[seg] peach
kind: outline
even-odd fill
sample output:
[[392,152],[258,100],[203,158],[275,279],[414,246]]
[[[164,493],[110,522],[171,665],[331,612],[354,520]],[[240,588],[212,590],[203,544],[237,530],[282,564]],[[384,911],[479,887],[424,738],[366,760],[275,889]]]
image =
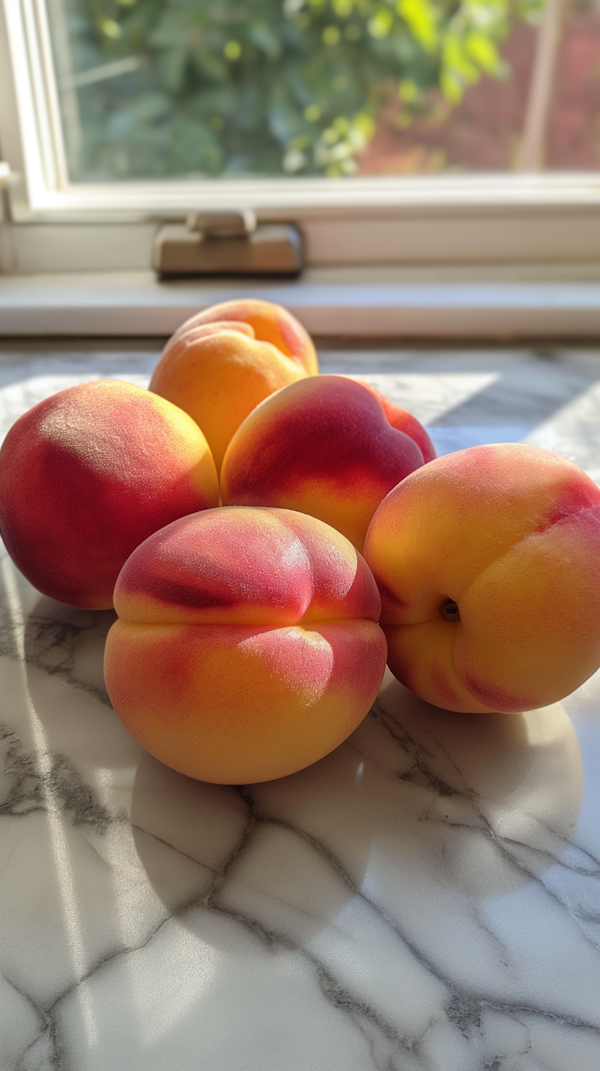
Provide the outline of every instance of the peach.
[[317,517],[339,530],[361,551],[368,525],[375,510],[384,497],[399,481],[424,463],[423,452],[413,437],[391,425],[374,391],[365,385],[339,375],[321,375],[303,380],[284,388],[260,404],[243,423],[234,436],[226,453],[221,475],[221,491],[224,504],[276,506],[298,510]]
[[119,618],[109,631],[105,659],[105,680],[114,708],[134,737],[154,756],[185,775],[217,783],[243,783],[269,780],[302,769],[331,751],[351,733],[367,713],[377,693],[385,668],[386,642],[378,623],[380,601],[375,582],[363,559],[341,535],[319,521],[298,513],[278,509],[218,508],[175,521],[146,540],[126,562],[115,588],[115,605]]
[[120,569],[133,550],[150,534],[176,518],[219,504],[218,480],[213,460],[204,435],[190,417],[166,400],[129,383],[105,380],[67,388],[39,403],[15,422],[0,449],[0,532],[10,556],[27,579],[45,595],[75,606],[94,608],[112,607],[112,592]]
[[544,449],[517,443],[475,447],[441,457],[409,476],[386,497],[373,517],[365,543],[365,557],[372,568],[382,596],[382,624],[389,643],[389,668],[399,680],[423,699],[446,709],[463,712],[522,711],[552,704],[580,686],[600,665],[600,615],[597,608],[600,585],[600,490],[578,466]]
[[425,464],[437,457],[435,446],[423,425],[411,413],[390,400],[374,386],[361,380],[356,380],[368,389],[378,401],[382,408],[389,424],[410,437],[416,442],[422,453]]
[[241,423],[257,404],[281,387],[318,372],[317,356],[309,335],[293,315],[281,306],[256,299],[240,299],[216,305],[197,314],[184,323],[168,342],[152,376],[150,389],[174,403],[191,415],[205,434],[219,472],[228,442]]

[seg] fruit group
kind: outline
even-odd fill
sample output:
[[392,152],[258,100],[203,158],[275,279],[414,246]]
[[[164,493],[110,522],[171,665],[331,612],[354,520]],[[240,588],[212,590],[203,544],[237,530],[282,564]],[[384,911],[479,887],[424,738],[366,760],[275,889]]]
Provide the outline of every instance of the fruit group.
[[221,474],[221,491],[224,504],[277,506],[301,511],[321,519],[345,535],[360,551],[373,513],[385,495],[401,480],[424,462],[422,451],[413,438],[390,424],[382,406],[373,391],[365,385],[339,375],[322,375],[302,380],[279,391],[258,406],[238,429],[227,451]]
[[368,711],[382,680],[386,656],[385,638],[377,623],[381,605],[375,582],[363,559],[341,535],[314,518],[279,509],[220,508],[178,520],[146,540],[125,563],[115,590],[115,605],[119,618],[109,632],[105,660],[105,677],[112,704],[132,735],[153,755],[184,774],[216,783],[242,783],[269,780],[303,768],[331,751],[351,733]]
[[216,305],[194,316],[184,323],[168,342],[152,376],[150,389],[174,403],[191,415],[205,434],[219,472],[226,448],[232,436],[244,419],[258,403],[283,386],[318,372],[317,356],[309,335],[292,314],[280,306],[256,299],[242,299]]
[[382,624],[390,646],[388,663],[395,676],[418,695],[439,706],[460,712],[519,711],[540,707],[559,700],[583,683],[600,665],[600,490],[582,470],[562,457],[533,446],[506,444],[475,447],[442,457],[414,473],[388,495],[374,515],[365,543],[365,557],[372,568],[382,596]]
[[152,533],[179,516],[218,505],[219,493],[215,466],[205,438],[189,416],[163,399],[129,383],[104,380],[68,388],[46,399],[24,414],[11,428],[0,451],[0,532],[10,555],[25,577],[45,595],[75,606],[95,608],[112,607],[112,592],[120,569],[135,547]]

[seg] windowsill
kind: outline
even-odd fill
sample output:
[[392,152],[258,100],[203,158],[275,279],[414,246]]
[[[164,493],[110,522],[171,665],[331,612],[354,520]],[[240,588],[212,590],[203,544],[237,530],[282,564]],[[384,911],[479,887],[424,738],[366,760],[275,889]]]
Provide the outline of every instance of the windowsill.
[[0,275],[0,334],[12,336],[167,336],[197,309],[241,295],[265,298],[288,306],[314,335],[325,336],[436,338],[472,338],[512,340],[538,338],[598,338],[600,334],[600,265],[587,265],[553,268],[532,265],[524,267],[414,268],[311,268],[299,280],[230,279],[158,281],[153,272]]

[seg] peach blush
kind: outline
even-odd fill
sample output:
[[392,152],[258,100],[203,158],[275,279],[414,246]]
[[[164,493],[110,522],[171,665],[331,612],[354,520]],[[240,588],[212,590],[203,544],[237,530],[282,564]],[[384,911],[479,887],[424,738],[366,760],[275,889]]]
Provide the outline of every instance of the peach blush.
[[181,516],[217,505],[219,494],[216,470],[206,440],[191,418],[166,400],[129,383],[103,380],[69,388],[34,406],[11,427],[0,452],[0,530],[10,556],[27,579],[44,594],[71,605],[101,609],[112,606],[113,588],[122,565],[138,544],[159,528]]
[[600,490],[582,470],[560,456],[539,448],[515,443],[471,448],[439,458],[409,477],[386,497],[372,519],[364,551],[382,594],[382,625],[388,639],[390,670],[420,697],[441,707],[462,712],[517,711],[537,708],[558,701],[579,686],[600,666],[600,619],[596,606],[600,577]]
[[362,380],[356,380],[363,386],[370,391],[379,403],[389,424],[410,437],[416,442],[422,453],[424,462],[426,463],[436,458],[437,454],[434,444],[423,425],[412,414],[389,399],[377,388]]
[[373,392],[364,385],[342,376],[322,375],[308,378],[284,388],[260,404],[240,426],[228,448],[221,475],[222,500],[226,504],[275,506],[298,510],[319,518],[339,530],[361,550],[369,522],[381,500],[398,482],[424,463],[422,451],[411,436],[391,426]]
[[115,590],[115,604],[119,618],[109,632],[105,660],[106,684],[116,711],[135,738],[156,757],[189,776],[220,783],[243,783],[267,780],[294,772],[326,755],[351,733],[369,710],[381,682],[386,662],[386,640],[377,622],[381,608],[376,585],[365,563],[348,541],[320,521],[288,510],[223,507],[181,519],[145,541],[124,565]]

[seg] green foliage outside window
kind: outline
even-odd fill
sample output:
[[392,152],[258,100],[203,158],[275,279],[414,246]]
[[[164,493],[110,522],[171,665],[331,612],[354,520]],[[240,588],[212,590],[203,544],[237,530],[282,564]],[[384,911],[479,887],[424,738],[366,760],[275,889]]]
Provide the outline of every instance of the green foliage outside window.
[[503,69],[498,49],[514,20],[536,14],[541,0],[248,0],[65,0],[71,70],[60,70],[62,104],[67,123],[68,150],[73,178],[87,180],[233,175],[351,175],[356,169],[356,157],[372,137],[380,109],[397,93],[403,125],[426,109],[436,88],[451,104],[459,101],[466,87],[485,74],[502,77]]

